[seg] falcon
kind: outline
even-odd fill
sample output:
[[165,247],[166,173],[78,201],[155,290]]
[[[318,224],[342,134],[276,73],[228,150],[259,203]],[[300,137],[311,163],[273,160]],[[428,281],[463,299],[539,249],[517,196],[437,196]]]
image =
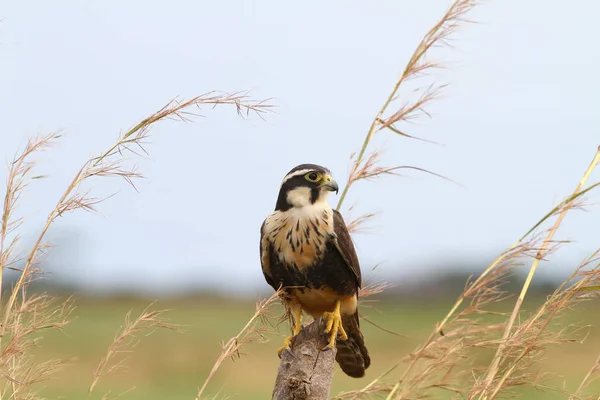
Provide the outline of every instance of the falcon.
[[292,169],[283,179],[274,210],[262,223],[260,235],[260,257],[263,274],[268,284],[276,290],[283,289],[282,299],[294,320],[293,334],[285,339],[284,344],[278,351],[279,356],[286,350],[290,350],[291,341],[302,330],[302,312],[316,319],[322,316],[325,321],[325,333],[329,335],[327,348],[337,347],[336,360],[344,373],[352,377],[361,378],[370,364],[370,358],[359,327],[358,308],[358,291],[361,286],[361,272],[355,249],[342,215],[328,204],[327,197],[333,191],[338,192],[338,185],[327,168],[312,164],[302,164]]

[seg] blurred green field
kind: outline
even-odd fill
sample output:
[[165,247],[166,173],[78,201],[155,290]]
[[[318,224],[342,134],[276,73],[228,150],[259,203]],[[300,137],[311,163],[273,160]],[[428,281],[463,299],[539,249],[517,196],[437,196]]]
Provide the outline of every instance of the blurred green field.
[[[148,305],[150,301],[129,299],[76,299],[75,319],[62,333],[48,331],[36,350],[36,356],[43,358],[69,358],[70,362],[51,379],[40,385],[40,394],[51,399],[99,399],[110,390],[112,397],[127,391],[121,398],[135,400],[174,399],[194,399],[220,352],[220,342],[236,334],[253,314],[255,305],[250,301],[231,301],[208,297],[161,301],[155,307],[171,309],[167,315],[171,323],[182,325],[184,333],[160,330],[143,339],[131,354],[127,354],[127,370],[101,379],[92,397],[87,392],[95,369],[115,334],[123,324],[125,314],[130,309],[137,315]],[[375,305],[376,309],[363,307],[363,313],[375,322],[405,336],[399,337],[385,332],[367,323],[361,323],[372,356],[372,365],[365,378],[356,380],[344,376],[338,368],[334,380],[332,394],[362,387],[419,344],[449,309],[449,303],[415,304],[386,300]],[[280,334],[265,344],[251,344],[244,348],[245,354],[234,361],[227,360],[210,385],[207,394],[216,395],[220,398],[269,399],[278,364],[276,352],[287,330],[281,325]],[[568,343],[551,348],[544,361],[542,371],[548,371],[564,376],[547,383],[562,386],[562,381],[566,380],[565,389],[572,390],[577,386],[600,352],[600,337],[598,328],[592,329],[585,343]],[[600,315],[596,312],[598,304],[590,304],[570,314],[568,322],[579,322],[600,327]],[[514,392],[526,399],[565,399],[566,395],[530,390],[526,392]]]

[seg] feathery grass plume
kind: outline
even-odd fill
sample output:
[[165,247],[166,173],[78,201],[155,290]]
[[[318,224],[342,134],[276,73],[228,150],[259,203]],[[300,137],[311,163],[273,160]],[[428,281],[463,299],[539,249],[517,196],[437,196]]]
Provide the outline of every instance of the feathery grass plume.
[[[42,242],[52,222],[57,218],[65,213],[80,209],[91,211],[95,210],[95,205],[102,200],[89,197],[88,192],[82,190],[82,184],[91,178],[96,176],[121,177],[133,186],[133,180],[143,176],[134,168],[128,168],[124,163],[124,153],[139,154],[131,148],[134,147],[146,153],[143,145],[149,136],[150,128],[156,123],[165,119],[176,119],[186,122],[193,114],[188,110],[193,107],[200,109],[204,105],[216,106],[221,104],[234,105],[239,115],[248,114],[252,112],[260,115],[269,110],[272,106],[264,101],[257,102],[249,100],[244,94],[236,93],[230,95],[213,92],[205,94],[184,102],[173,100],[158,111],[136,125],[120,137],[115,144],[102,154],[85,162],[77,173],[56,205],[50,213],[42,230],[28,256],[25,265],[5,308],[4,319],[5,323],[9,317],[17,295],[26,282],[29,268],[35,264],[38,254],[42,248]],[[4,329],[0,328],[0,335]]]
[[[48,378],[49,374],[62,365],[60,360],[37,361],[29,354],[29,350],[41,339],[41,332],[50,329],[61,329],[67,324],[69,315],[73,309],[71,298],[59,303],[45,292],[28,297],[24,296],[14,304],[14,312],[7,316],[7,309],[2,308],[4,303],[0,296],[0,315],[5,316],[2,323],[0,341],[0,369],[0,396],[18,398],[36,398],[36,393],[31,386]],[[42,178],[31,174],[36,164],[33,158],[36,153],[43,151],[55,143],[60,136],[57,132],[45,135],[29,139],[23,151],[14,157],[9,165],[3,207],[0,222],[0,289],[7,270],[21,271],[17,266],[23,261],[23,257],[17,253],[16,248],[20,240],[18,230],[23,221],[23,217],[16,217],[15,213],[19,206],[24,191],[32,179]],[[34,268],[23,278],[30,282],[33,278]]]
[[[396,110],[389,115],[388,108],[398,99],[401,89],[408,82],[425,76],[430,72],[443,66],[428,59],[428,53],[432,48],[442,45],[448,45],[449,37],[463,24],[468,22],[465,18],[466,14],[478,3],[473,0],[456,0],[437,23],[428,31],[416,48],[388,97],[376,115],[370,127],[358,153],[351,156],[352,162],[348,179],[336,208],[339,211],[351,187],[360,180],[368,180],[387,175],[398,175],[401,169],[411,169],[435,175],[444,179],[449,179],[425,169],[412,166],[381,166],[381,151],[374,151],[368,154],[367,150],[372,139],[377,132],[387,129],[401,136],[421,140],[425,140],[407,134],[398,126],[403,122],[407,122],[421,115],[429,115],[426,110],[429,104],[439,96],[441,91],[446,85],[432,83],[419,86],[412,92],[417,94],[417,98],[409,99],[400,104]],[[381,393],[390,393],[398,389],[391,385],[382,384],[382,379],[397,368],[398,364],[361,390],[341,394],[338,398],[356,398]],[[499,288],[493,287],[486,291],[485,296],[480,296],[479,301],[472,304],[473,308],[478,309],[484,305],[493,302],[503,295]],[[376,214],[369,213],[351,221],[348,225],[349,231],[355,231]],[[455,353],[447,352],[446,358]],[[437,361],[442,361],[443,357],[439,356]],[[446,365],[440,362],[439,366]],[[467,325],[462,328],[467,330]],[[436,335],[432,335],[432,341]]]
[[[568,325],[560,324],[560,319],[582,302],[597,298],[600,293],[595,290],[600,282],[600,248],[587,258],[547,299],[531,316],[514,325],[513,332],[507,340],[503,339],[499,344],[502,349],[502,357],[499,363],[501,367],[499,376],[490,383],[484,378],[477,379],[469,395],[473,399],[479,397],[496,398],[501,392],[505,392],[517,383],[525,381],[529,367],[541,359],[547,346],[551,344],[558,344],[577,340],[578,336],[586,336],[587,328],[574,325]],[[578,388],[576,392],[582,392],[584,387],[595,367],[593,367]],[[556,388],[543,384],[542,389],[564,392],[563,388]],[[530,386],[539,387],[540,379],[530,381]],[[479,376],[484,377],[486,370],[480,372]]]
[[[29,183],[29,179],[41,178],[41,176],[31,176],[31,172],[35,166],[35,162],[31,160],[35,153],[43,151],[52,145],[60,138],[60,134],[56,133],[52,133],[44,136],[39,136],[35,138],[29,139],[25,148],[19,155],[15,156],[9,167],[3,208],[0,223],[0,288],[2,287],[3,277],[6,268],[10,268],[22,259],[15,254],[15,247],[21,238],[17,231],[24,219],[12,217],[18,206],[22,195]],[[0,289],[0,300],[2,293]]]
[[[388,289],[395,287],[397,285],[386,282],[379,282],[377,283],[369,283],[364,285],[358,292],[358,300],[359,308],[362,310],[369,308],[378,312],[382,312],[375,308],[374,304],[378,302],[378,300],[369,298],[371,297],[384,292]],[[379,329],[395,336],[402,337],[406,337],[396,332],[391,330],[373,321],[363,313],[359,313],[359,318]]]
[[366,222],[378,214],[374,212],[370,212],[361,215],[356,218],[350,220],[346,225],[349,233],[352,234],[360,233],[366,231],[363,227]]
[[284,293],[280,290],[276,290],[269,298],[257,301],[255,313],[237,335],[231,337],[228,341],[221,343],[222,351],[197,394],[195,400],[199,400],[203,399],[203,395],[206,388],[213,377],[224,361],[229,358],[233,359],[241,355],[240,351],[244,345],[256,342],[264,342],[267,340],[266,335],[273,331],[269,328],[273,326],[271,322],[274,318],[271,312],[271,308]]
[[[358,303],[361,309],[368,308],[374,308],[374,304],[378,302],[379,300],[371,298],[389,289],[397,286],[396,284],[392,284],[384,281],[380,281],[382,282],[364,283],[363,284],[362,288],[359,289],[358,294]],[[378,325],[368,320],[364,315],[360,314],[360,318],[367,320],[371,324],[378,326]]]
[[[501,360],[506,360],[506,341],[514,325],[516,317],[540,260],[561,244],[552,240],[555,232],[568,210],[579,206],[580,197],[595,186],[580,190],[592,169],[589,169],[575,193],[548,213],[527,233],[497,259],[473,282],[468,282],[463,293],[447,315],[438,325],[422,346],[388,371],[361,390],[343,393],[338,398],[363,398],[378,394],[387,394],[387,399],[421,398],[434,395],[441,390],[468,395],[472,388],[482,387],[480,382],[469,384],[473,379],[464,372],[477,369],[473,366],[475,358],[465,356],[497,349],[487,377],[483,388],[491,386]],[[424,71],[441,66],[425,61],[425,55],[436,43],[445,44],[448,38],[462,23],[467,12],[475,6],[477,2],[456,0],[443,17],[427,34],[417,48],[389,96],[372,123],[358,155],[352,155],[353,162],[348,180],[337,206],[339,211],[352,184],[360,180],[396,173],[400,167],[383,167],[379,165],[381,154],[376,151],[367,156],[367,149],[375,133],[386,128],[400,135],[410,137],[398,128],[398,124],[426,113],[425,107],[438,96],[444,85],[431,85],[420,88],[420,95],[416,100],[404,102],[394,114],[386,116],[387,107],[398,95],[399,89],[407,80],[422,75]],[[504,322],[492,306],[507,299],[507,294],[501,287],[515,268],[524,264],[529,257],[535,259],[522,291],[508,320]],[[498,387],[520,384],[532,378],[525,375],[525,365],[521,356],[498,382]],[[537,344],[541,346],[562,341],[564,331],[560,335],[551,335],[542,329],[543,325],[537,321],[529,326],[538,328]],[[552,216],[558,216],[555,226],[546,231],[546,239],[542,240],[542,233],[536,231],[540,225]],[[398,369],[403,371],[393,385],[384,383],[383,378]],[[364,224],[367,217],[356,220]],[[548,303],[549,310],[554,303]],[[511,376],[517,371],[522,373]]]
[[41,293],[20,297],[16,302],[12,318],[8,319],[5,331],[4,344],[0,352],[0,371],[5,381],[0,389],[3,398],[37,398],[36,390],[31,386],[49,378],[52,373],[57,371],[66,361],[54,359],[41,361],[33,357],[30,353],[31,348],[36,346],[41,339],[43,332],[50,330],[61,330],[68,324],[70,315],[74,308],[72,303],[71,298],[61,301],[45,293]]
[[[480,398],[485,399],[489,398],[489,390],[495,378],[499,371],[500,363],[503,358],[507,357],[506,353],[509,345],[509,341],[515,322],[523,301],[527,293],[540,261],[545,258],[548,252],[548,248],[557,230],[567,213],[571,208],[573,200],[579,197],[584,193],[588,191],[582,192],[586,182],[600,160],[600,148],[598,148],[594,157],[586,171],[575,189],[573,194],[569,197],[569,201],[564,202],[556,220],[535,257],[525,282],[520,293],[507,324],[500,344],[489,368],[483,386]],[[494,391],[494,396],[502,386],[501,383],[511,374],[509,373],[503,377]],[[551,304],[552,298],[546,302]]]
[[[7,269],[15,269],[21,273],[9,293],[8,300],[0,301],[1,312],[0,339],[0,395],[6,398],[36,398],[35,392],[31,389],[31,385],[44,379],[59,365],[60,361],[33,362],[28,350],[39,341],[41,331],[49,329],[60,329],[66,325],[72,306],[70,300],[58,306],[54,305],[55,299],[48,294],[32,295],[27,292],[27,286],[43,271],[37,266],[47,246],[43,241],[51,225],[58,217],[76,210],[93,211],[101,200],[90,197],[89,192],[82,187],[93,177],[121,177],[132,185],[135,179],[143,177],[135,168],[125,165],[125,154],[139,155],[137,151],[145,152],[143,145],[149,137],[150,128],[156,123],[165,119],[188,121],[191,116],[196,114],[189,111],[194,107],[201,111],[202,106],[233,105],[241,116],[254,113],[260,116],[273,107],[265,101],[253,101],[244,93],[228,93],[210,92],[184,102],[173,100],[151,116],[143,120],[125,133],[104,153],[85,162],[68,186],[48,216],[40,233],[30,251],[24,256],[17,254],[16,245],[19,240],[18,229],[22,220],[13,216],[24,190],[31,180],[42,176],[30,176],[34,165],[30,159],[34,153],[45,149],[61,136],[55,133],[31,139],[22,153],[10,164],[3,210],[1,215],[0,244],[0,283]],[[148,311],[142,320],[136,323],[134,327],[158,321],[161,312]],[[102,362],[98,374],[105,373]],[[16,268],[17,262],[22,262],[21,268]],[[116,344],[128,343],[126,339]],[[114,354],[109,352],[108,359]]]
[[374,301],[372,300],[364,300],[367,298],[381,293],[390,288],[391,288],[396,286],[387,282],[380,282],[378,283],[370,283],[363,286],[358,293],[359,301],[365,302]]
[[398,106],[395,111],[389,114],[388,109],[398,98],[401,90],[409,81],[421,78],[436,69],[441,69],[442,65],[428,59],[428,53],[434,48],[449,44],[450,36],[456,32],[461,25],[469,22],[464,16],[479,3],[475,0],[456,0],[449,8],[442,18],[427,32],[413,53],[387,99],[376,115],[369,129],[358,154],[352,154],[352,164],[346,185],[342,192],[336,209],[340,210],[350,188],[359,180],[369,179],[388,174],[397,174],[400,169],[412,169],[432,174],[447,179],[440,175],[421,168],[406,166],[383,167],[379,165],[381,154],[378,150],[367,156],[367,149],[374,135],[381,130],[387,129],[401,136],[414,139],[423,140],[405,133],[398,125],[403,122],[407,122],[422,115],[429,116],[426,110],[430,103],[439,97],[442,90],[446,85],[432,83],[419,86],[412,92],[417,95],[417,99],[407,99]]
[[[514,269],[533,259],[535,265],[564,243],[551,240],[567,212],[572,208],[585,193],[599,185],[595,184],[583,189],[585,182],[600,158],[597,153],[574,192],[541,219],[521,238],[492,262],[477,279],[467,282],[465,289],[447,315],[435,328],[422,345],[364,388],[360,390],[342,393],[336,398],[343,399],[367,398],[375,394],[387,394],[386,399],[415,399],[435,396],[440,390],[458,393],[465,398],[493,399],[502,390],[506,391],[517,385],[527,385],[567,393],[561,389],[548,386],[542,383],[543,377],[532,376],[528,369],[541,357],[546,346],[571,340],[580,330],[574,326],[563,326],[555,331],[550,329],[551,323],[580,301],[595,296],[599,283],[598,253],[594,254],[562,285],[547,300],[532,316],[515,325],[514,310],[509,315],[498,311],[498,304],[510,298],[502,287]],[[554,215],[557,219],[550,228],[540,230],[540,226]],[[485,378],[492,367],[502,374],[489,381]],[[393,385],[384,381],[396,370],[401,370]],[[521,306],[524,297],[523,290],[515,306]],[[531,275],[524,285],[526,289],[531,281]],[[512,335],[505,337],[508,327]],[[484,363],[489,358],[489,364]]]
[[131,321],[131,310],[125,315],[125,324],[122,330],[115,337],[113,341],[109,346],[106,354],[101,360],[93,374],[93,378],[88,392],[92,393],[100,378],[103,376],[120,372],[124,369],[127,358],[123,357],[118,361],[110,364],[114,357],[116,357],[133,348],[138,344],[142,336],[149,336],[158,328],[180,331],[178,327],[167,322],[163,316],[168,310],[151,310],[154,304],[154,301],[143,310],[143,311],[135,320]]

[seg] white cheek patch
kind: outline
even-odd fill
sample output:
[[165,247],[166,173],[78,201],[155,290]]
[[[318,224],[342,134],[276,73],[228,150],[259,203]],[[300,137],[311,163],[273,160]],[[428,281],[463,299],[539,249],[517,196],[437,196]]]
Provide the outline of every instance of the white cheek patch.
[[287,194],[286,198],[288,203],[295,207],[303,207],[307,206],[311,204],[310,200],[311,198],[311,189],[308,187],[297,187],[297,188],[290,190]]

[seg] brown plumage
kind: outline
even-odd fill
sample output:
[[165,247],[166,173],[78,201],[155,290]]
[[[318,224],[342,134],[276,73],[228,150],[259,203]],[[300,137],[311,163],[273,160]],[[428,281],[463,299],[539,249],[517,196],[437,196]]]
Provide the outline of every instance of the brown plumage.
[[343,372],[352,377],[359,378],[364,376],[366,370],[370,365],[370,357],[364,342],[364,338],[360,330],[358,315],[358,311],[354,315],[348,316],[343,316],[343,326],[348,336],[348,340],[336,340],[336,346],[337,350],[336,359]]
[[[370,357],[366,348],[363,335],[360,330],[358,309],[351,315],[343,316],[342,320],[344,329],[349,337],[346,341],[337,340],[336,345],[337,349],[336,360],[344,372],[351,377],[363,377],[366,369],[370,366]],[[347,265],[353,272],[357,279],[356,301],[358,301],[358,291],[361,287],[362,283],[360,267],[357,255],[352,241],[346,225],[341,214],[336,210],[334,210],[334,229],[337,237],[336,244],[338,249],[343,256]]]
[[291,170],[283,180],[274,212],[267,217],[261,228],[260,256],[262,268],[266,281],[275,289],[282,287],[286,294],[284,301],[294,316],[295,322],[294,334],[286,340],[280,352],[288,348],[292,337],[299,333],[301,326],[302,310],[314,318],[324,317],[329,322],[330,346],[337,346],[336,360],[347,375],[361,378],[371,363],[359,325],[358,310],[358,291],[361,286],[361,270],[354,246],[341,214],[331,208],[325,199],[330,191],[337,191],[337,185],[326,168],[310,164],[303,164]]

